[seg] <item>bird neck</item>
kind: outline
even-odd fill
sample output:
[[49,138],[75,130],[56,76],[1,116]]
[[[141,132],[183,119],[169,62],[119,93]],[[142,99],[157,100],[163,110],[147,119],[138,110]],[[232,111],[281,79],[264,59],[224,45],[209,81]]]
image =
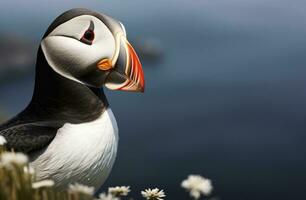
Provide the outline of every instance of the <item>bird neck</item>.
[[35,112],[37,117],[44,118],[47,120],[64,120],[65,122],[78,123],[91,121],[98,118],[105,111],[108,106],[107,100],[102,89],[89,87],[75,81],[65,78],[54,71],[47,62],[41,49],[39,48],[37,57],[36,68],[36,73],[34,93],[30,104],[28,108],[31,112]]

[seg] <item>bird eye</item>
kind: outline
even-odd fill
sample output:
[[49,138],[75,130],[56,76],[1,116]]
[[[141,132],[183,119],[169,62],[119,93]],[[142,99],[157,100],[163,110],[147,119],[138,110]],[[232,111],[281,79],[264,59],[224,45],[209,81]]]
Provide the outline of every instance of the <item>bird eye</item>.
[[86,44],[91,45],[95,37],[95,35],[93,31],[88,29],[89,30],[86,30],[81,39],[81,43],[82,42]]

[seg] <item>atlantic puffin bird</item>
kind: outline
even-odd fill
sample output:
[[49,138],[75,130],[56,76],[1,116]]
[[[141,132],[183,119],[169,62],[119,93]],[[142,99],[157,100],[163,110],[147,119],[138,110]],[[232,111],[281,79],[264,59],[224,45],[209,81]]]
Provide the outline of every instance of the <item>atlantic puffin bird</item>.
[[112,90],[144,92],[144,77],[141,64],[133,48],[127,40],[124,26],[118,21],[106,15],[86,9],[72,9],[59,16],[48,28],[41,41],[37,56],[35,86],[32,99],[27,107],[17,116],[0,126],[0,135],[4,136],[8,142],[7,147],[16,151],[27,153],[30,157],[30,165],[35,169],[38,180],[50,178],[54,180],[57,188],[64,188],[70,183],[79,183],[94,186],[97,190],[103,184],[110,172],[116,157],[118,141],[118,130],[115,118],[110,108],[107,100],[101,88],[105,86]]

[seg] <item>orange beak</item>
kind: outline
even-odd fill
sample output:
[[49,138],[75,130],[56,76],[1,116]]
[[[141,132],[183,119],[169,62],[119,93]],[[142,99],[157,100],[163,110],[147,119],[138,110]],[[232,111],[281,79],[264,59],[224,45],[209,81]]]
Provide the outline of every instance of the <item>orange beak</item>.
[[124,36],[120,36],[117,49],[117,53],[114,57],[118,58],[114,61],[115,60],[104,59],[100,61],[97,65],[98,69],[105,71],[109,70],[110,72],[105,81],[105,86],[112,90],[134,91],[135,92],[144,92],[145,84],[143,69],[139,59],[135,51],[131,45]]

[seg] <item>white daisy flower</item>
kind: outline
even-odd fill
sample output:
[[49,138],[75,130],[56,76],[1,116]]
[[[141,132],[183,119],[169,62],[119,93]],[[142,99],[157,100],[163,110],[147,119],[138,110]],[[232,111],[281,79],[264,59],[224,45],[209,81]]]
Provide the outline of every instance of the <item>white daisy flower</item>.
[[0,158],[1,164],[5,167],[11,167],[13,163],[21,166],[27,164],[28,162],[28,158],[25,154],[21,153],[6,152],[2,154]]
[[181,183],[181,186],[190,192],[190,195],[195,199],[199,199],[201,195],[202,194],[207,196],[211,193],[213,189],[212,184],[210,179],[207,179],[199,175],[189,175],[188,178]]
[[164,190],[160,190],[157,188],[153,189],[147,189],[141,192],[142,196],[148,200],[164,200],[162,199],[166,196],[164,192],[162,191]]
[[2,146],[6,144],[7,142],[4,136],[0,135],[0,146]]
[[32,183],[32,188],[35,189],[36,189],[44,187],[50,187],[54,186],[54,181],[52,180],[43,180],[41,181],[40,181]]
[[81,193],[85,194],[90,195],[92,196],[94,193],[94,187],[91,187],[77,183],[73,184],[70,184],[69,187],[69,191],[72,192]]
[[130,191],[130,186],[117,186],[115,187],[109,187],[108,189],[108,193],[112,194],[114,196],[127,196]]
[[32,175],[36,174],[35,173],[34,167],[33,169],[31,166],[30,166],[24,166],[23,171],[24,169],[24,173]]
[[116,197],[111,194],[108,194],[102,193],[99,195],[99,199],[97,200],[120,200],[120,199]]

